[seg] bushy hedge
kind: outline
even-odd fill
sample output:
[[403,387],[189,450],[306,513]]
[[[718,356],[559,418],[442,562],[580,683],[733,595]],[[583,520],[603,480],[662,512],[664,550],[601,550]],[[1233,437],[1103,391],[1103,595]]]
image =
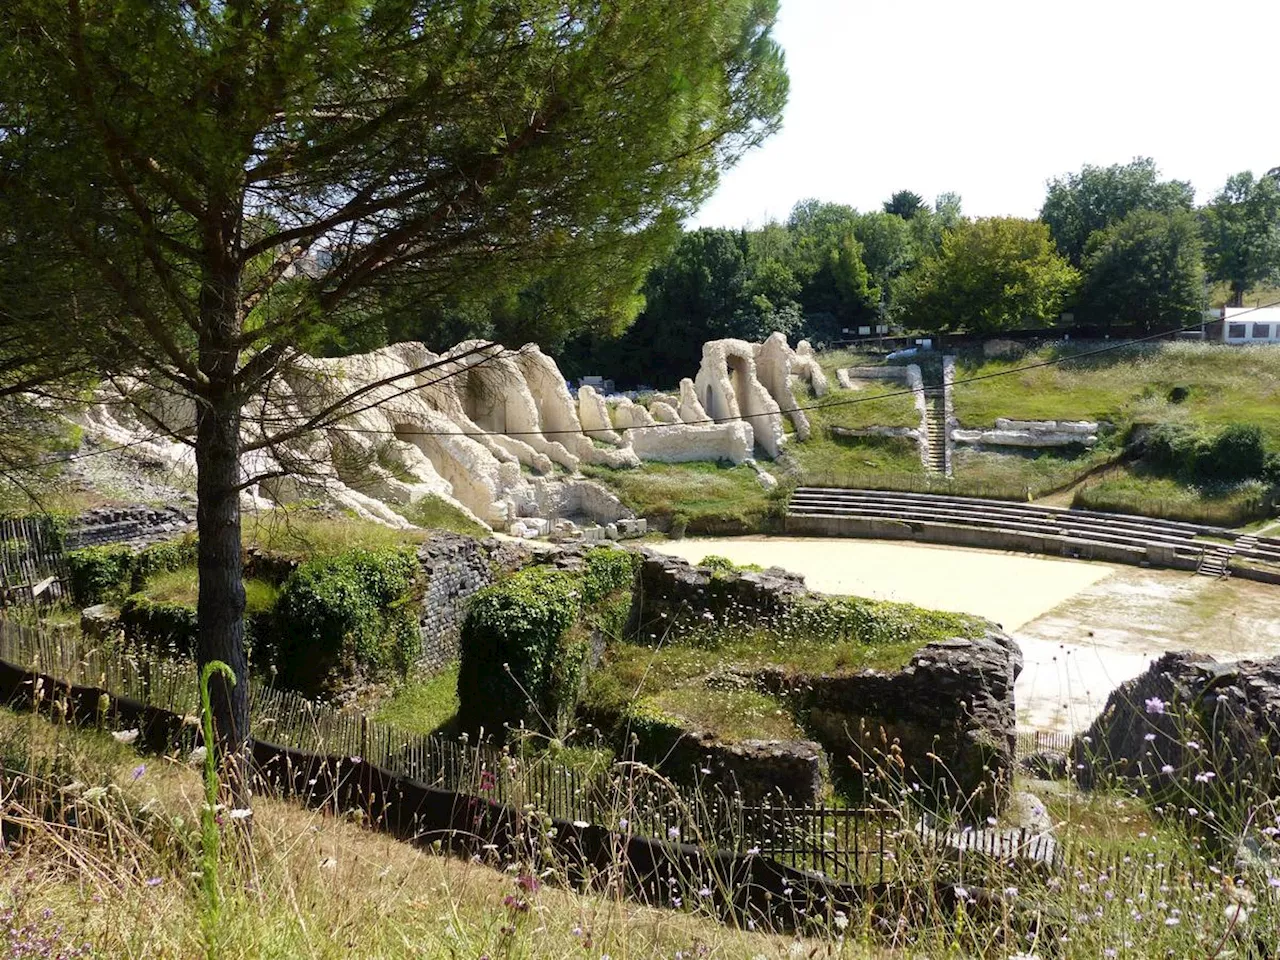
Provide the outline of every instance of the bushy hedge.
[[276,663],[282,683],[304,691],[325,691],[335,681],[359,675],[378,677],[405,675],[417,656],[420,644],[417,621],[417,561],[412,551],[399,549],[367,550],[359,549],[331,557],[321,558],[302,563],[284,583],[275,607]]
[[1276,454],[1268,454],[1262,429],[1252,424],[1232,424],[1215,434],[1193,429],[1181,424],[1160,423],[1149,427],[1136,430],[1130,439],[1129,450],[1153,468],[1200,483],[1233,483],[1254,479],[1266,479],[1272,482],[1280,482],[1280,472],[1277,468]]
[[118,599],[124,594],[139,591],[152,576],[195,564],[198,541],[193,537],[187,536],[177,539],[153,544],[138,552],[128,546],[115,544],[87,547],[67,552],[66,558],[72,596],[76,602],[86,606]]
[[126,546],[112,545],[103,545],[68,551],[65,558],[67,566],[72,597],[77,603],[86,606],[105,602],[122,594],[130,581],[134,558],[134,551]]
[[569,572],[540,567],[527,569],[477,593],[470,602],[462,628],[458,684],[460,727],[469,733],[481,730],[503,738],[505,725],[516,727],[523,723],[535,729],[546,729],[574,702],[587,651],[586,643],[566,640],[582,609],[582,579]]

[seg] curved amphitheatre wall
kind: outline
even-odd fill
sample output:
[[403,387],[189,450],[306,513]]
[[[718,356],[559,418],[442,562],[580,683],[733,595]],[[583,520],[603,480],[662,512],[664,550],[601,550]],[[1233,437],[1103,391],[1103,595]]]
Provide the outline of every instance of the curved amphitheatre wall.
[[[821,396],[827,384],[807,342],[792,350],[777,332],[763,344],[729,340],[706,343],[696,378],[682,380],[679,396],[659,396],[648,408],[625,398],[605,398],[588,385],[572,393],[554,360],[534,345],[484,354],[484,341],[466,341],[439,355],[416,343],[403,343],[344,358],[302,357],[290,364],[244,412],[243,440],[247,443],[319,417],[357,390],[359,398],[340,407],[351,411],[318,429],[244,456],[245,506],[259,509],[315,498],[395,528],[411,525],[397,509],[436,496],[488,527],[503,527],[520,517],[563,516],[570,510],[602,524],[631,515],[606,489],[580,476],[582,464],[637,469],[643,461],[725,460],[750,463],[758,446],[768,458],[780,454],[785,438],[782,417],[790,414],[800,436],[807,435],[808,423],[796,408],[791,379],[802,378]],[[167,435],[188,436],[194,431],[194,407],[140,376],[103,390],[76,420],[94,438],[128,448],[184,474],[195,472],[191,447]]]

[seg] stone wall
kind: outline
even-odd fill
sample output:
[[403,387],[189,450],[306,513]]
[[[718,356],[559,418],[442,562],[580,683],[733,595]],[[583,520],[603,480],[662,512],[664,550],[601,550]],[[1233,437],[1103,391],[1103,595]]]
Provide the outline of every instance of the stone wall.
[[626,634],[643,642],[678,636],[688,629],[711,622],[722,624],[737,621],[762,622],[781,614],[788,599],[808,593],[801,576],[776,568],[759,573],[747,572],[728,574],[693,565],[682,559],[644,548],[637,548],[643,558],[638,574],[636,591],[626,628]]
[[[1257,661],[1220,662],[1207,655],[1193,652],[1175,652],[1162,655],[1142,674],[1118,687],[1088,731],[1074,742],[1072,768],[1082,785],[1106,784],[1119,777],[1156,796],[1167,794],[1180,805],[1195,804],[1201,809],[1274,797],[1280,771],[1274,745],[1280,735],[1280,657]],[[1231,798],[1216,794],[1217,790],[1237,791]],[[1205,772],[1213,774],[1201,779],[1194,775]]]
[[[855,674],[816,675],[765,667],[750,679],[787,701],[803,726],[848,777],[860,782],[864,771],[896,752],[905,779],[931,792],[936,805],[982,817],[996,810],[1007,795],[1015,759],[1016,733],[1014,682],[1022,667],[1021,651],[1011,638],[992,625],[978,638],[950,638],[922,646],[905,669],[889,672],[870,670]],[[775,568],[762,572],[719,572],[644,549],[628,625],[628,633],[641,642],[671,641],[697,626],[767,624],[778,619],[793,602],[812,595],[800,577]],[[718,762],[742,779],[751,758],[749,750],[744,757]],[[797,789],[800,751],[789,757],[788,787]],[[756,757],[763,770],[769,770],[769,757]]]
[[436,672],[457,660],[458,640],[468,599],[481,589],[492,584],[500,577],[529,562],[530,553],[518,545],[492,539],[479,540],[461,535],[442,533],[434,536],[419,548],[418,556],[426,581],[420,609],[419,626],[422,647],[418,668]]
[[138,548],[194,530],[195,510],[177,506],[153,507],[142,505],[121,507],[103,507],[90,510],[76,518],[69,526],[65,538],[66,549],[75,549],[112,543],[124,544]]
[[930,643],[919,650],[905,669],[892,672],[870,671],[849,675],[775,676],[775,683],[789,694],[811,733],[834,758],[852,758],[854,779],[862,770],[901,776],[905,786],[915,783],[931,793],[932,806],[983,817],[997,810],[1011,787],[1016,745],[1015,681],[1022,668],[1021,651],[1010,637],[993,628],[977,639],[956,638]]

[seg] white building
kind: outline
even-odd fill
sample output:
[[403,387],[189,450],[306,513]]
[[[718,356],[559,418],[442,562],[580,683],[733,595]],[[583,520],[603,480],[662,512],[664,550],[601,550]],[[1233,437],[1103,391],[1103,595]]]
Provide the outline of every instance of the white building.
[[1209,311],[1215,320],[1221,320],[1221,342],[1233,344],[1269,343],[1280,343],[1280,305],[1262,308],[1230,307]]

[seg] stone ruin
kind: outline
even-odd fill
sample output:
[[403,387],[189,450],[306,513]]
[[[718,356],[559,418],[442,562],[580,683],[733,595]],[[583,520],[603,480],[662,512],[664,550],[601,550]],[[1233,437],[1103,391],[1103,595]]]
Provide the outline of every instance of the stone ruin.
[[[803,379],[818,396],[827,392],[827,382],[807,341],[792,349],[778,332],[760,344],[725,339],[706,343],[697,376],[680,381],[678,396],[656,397],[646,407],[625,397],[603,396],[588,384],[572,393],[556,364],[535,345],[485,353],[483,341],[467,341],[439,356],[418,343],[400,343],[364,354],[340,358],[302,357],[285,368],[244,411],[243,441],[248,445],[291,425],[307,423],[356,390],[362,392],[344,416],[289,441],[257,449],[243,456],[246,508],[268,508],[312,499],[330,503],[366,519],[403,529],[411,524],[398,510],[433,496],[484,526],[531,537],[568,531],[567,519],[592,521],[610,537],[642,534],[644,526],[610,491],[580,474],[582,464],[635,469],[643,462],[719,461],[754,463],[755,450],[776,458],[786,439],[782,417],[791,417],[798,438],[808,437],[809,425],[792,392],[793,379]],[[180,473],[194,476],[194,450],[178,438],[194,434],[195,405],[141,377],[106,386],[76,420],[93,440],[127,447],[136,455]],[[761,470],[761,483],[773,480]]]

